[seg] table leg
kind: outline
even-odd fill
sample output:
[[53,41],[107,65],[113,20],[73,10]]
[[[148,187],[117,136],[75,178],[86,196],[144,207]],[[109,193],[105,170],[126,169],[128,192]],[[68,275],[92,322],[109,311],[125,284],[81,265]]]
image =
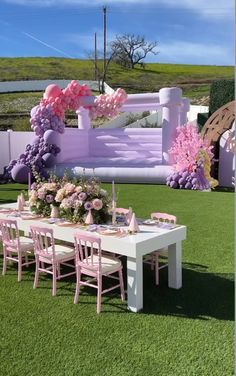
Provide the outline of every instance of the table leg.
[[142,257],[143,256],[135,258],[127,257],[127,282],[128,304],[128,309],[132,311],[133,312],[137,312],[143,308],[143,262]]
[[178,289],[182,287],[182,243],[180,242],[176,242],[178,243],[173,244],[168,247],[168,285],[171,289],[172,288]]

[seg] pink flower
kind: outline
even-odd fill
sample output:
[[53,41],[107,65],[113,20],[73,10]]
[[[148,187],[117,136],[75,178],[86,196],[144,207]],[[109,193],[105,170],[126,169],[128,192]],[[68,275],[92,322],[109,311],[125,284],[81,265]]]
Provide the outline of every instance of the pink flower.
[[92,201],[93,207],[95,210],[100,210],[103,206],[103,204],[101,200],[97,198],[98,199],[95,199]]
[[80,200],[84,201],[87,197],[87,194],[85,192],[81,192],[81,194],[80,192],[78,196],[79,200]]
[[67,183],[66,185],[65,183],[64,190],[66,191],[66,195],[67,194],[73,193],[75,189],[75,185],[71,183]]

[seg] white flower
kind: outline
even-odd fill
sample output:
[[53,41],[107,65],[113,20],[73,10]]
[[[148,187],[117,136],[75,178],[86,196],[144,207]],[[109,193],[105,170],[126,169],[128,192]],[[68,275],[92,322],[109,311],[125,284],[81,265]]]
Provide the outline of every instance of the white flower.
[[106,190],[102,189],[100,189],[100,192],[101,196],[105,196],[104,197],[108,195],[106,194],[108,194]]
[[65,190],[66,189],[63,188],[59,189],[55,197],[55,201],[57,202],[61,202],[64,198],[65,194]]
[[75,188],[75,192],[79,193],[83,191],[83,188],[81,186],[78,186]]

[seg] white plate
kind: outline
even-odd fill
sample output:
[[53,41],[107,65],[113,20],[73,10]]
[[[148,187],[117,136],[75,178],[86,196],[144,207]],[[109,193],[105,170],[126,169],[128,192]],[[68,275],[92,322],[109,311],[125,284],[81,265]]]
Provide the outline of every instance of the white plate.
[[155,225],[158,223],[156,221],[151,219],[146,219],[148,220],[143,221],[143,224],[148,225]]
[[0,213],[8,213],[13,211],[15,209],[9,208],[3,207],[5,208],[0,208]]
[[98,234],[105,235],[114,235],[118,233],[120,231],[118,230],[107,229],[98,231],[100,233]]
[[23,220],[32,220],[37,219],[42,217],[40,215],[28,214],[22,214],[21,217]]

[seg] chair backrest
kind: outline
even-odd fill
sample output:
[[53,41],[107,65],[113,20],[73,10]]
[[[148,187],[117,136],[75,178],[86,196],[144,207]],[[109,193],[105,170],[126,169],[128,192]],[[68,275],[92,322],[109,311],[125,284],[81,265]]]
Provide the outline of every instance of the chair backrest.
[[19,231],[16,220],[6,219],[1,219],[0,222],[0,228],[2,237],[2,241],[5,246],[9,246],[12,248],[16,248],[14,249],[18,250],[20,246],[19,234]]
[[53,230],[45,227],[31,226],[30,226],[32,237],[34,244],[34,249],[35,255],[44,256],[50,256],[55,259],[55,245],[53,233]]
[[117,214],[121,214],[125,215],[129,214],[129,209],[123,208],[116,208],[115,211]]
[[74,236],[75,243],[76,263],[77,263],[82,266],[87,267],[92,270],[101,270],[101,239],[95,236],[80,234],[82,233],[76,233]]
[[156,219],[160,221],[174,223],[172,224],[176,224],[177,220],[176,216],[170,214],[158,212],[153,212],[155,213],[151,213],[151,217],[152,219]]
[[126,223],[129,224],[132,217],[132,208],[127,209],[125,208],[116,208],[116,214],[123,216],[124,216],[125,220]]

